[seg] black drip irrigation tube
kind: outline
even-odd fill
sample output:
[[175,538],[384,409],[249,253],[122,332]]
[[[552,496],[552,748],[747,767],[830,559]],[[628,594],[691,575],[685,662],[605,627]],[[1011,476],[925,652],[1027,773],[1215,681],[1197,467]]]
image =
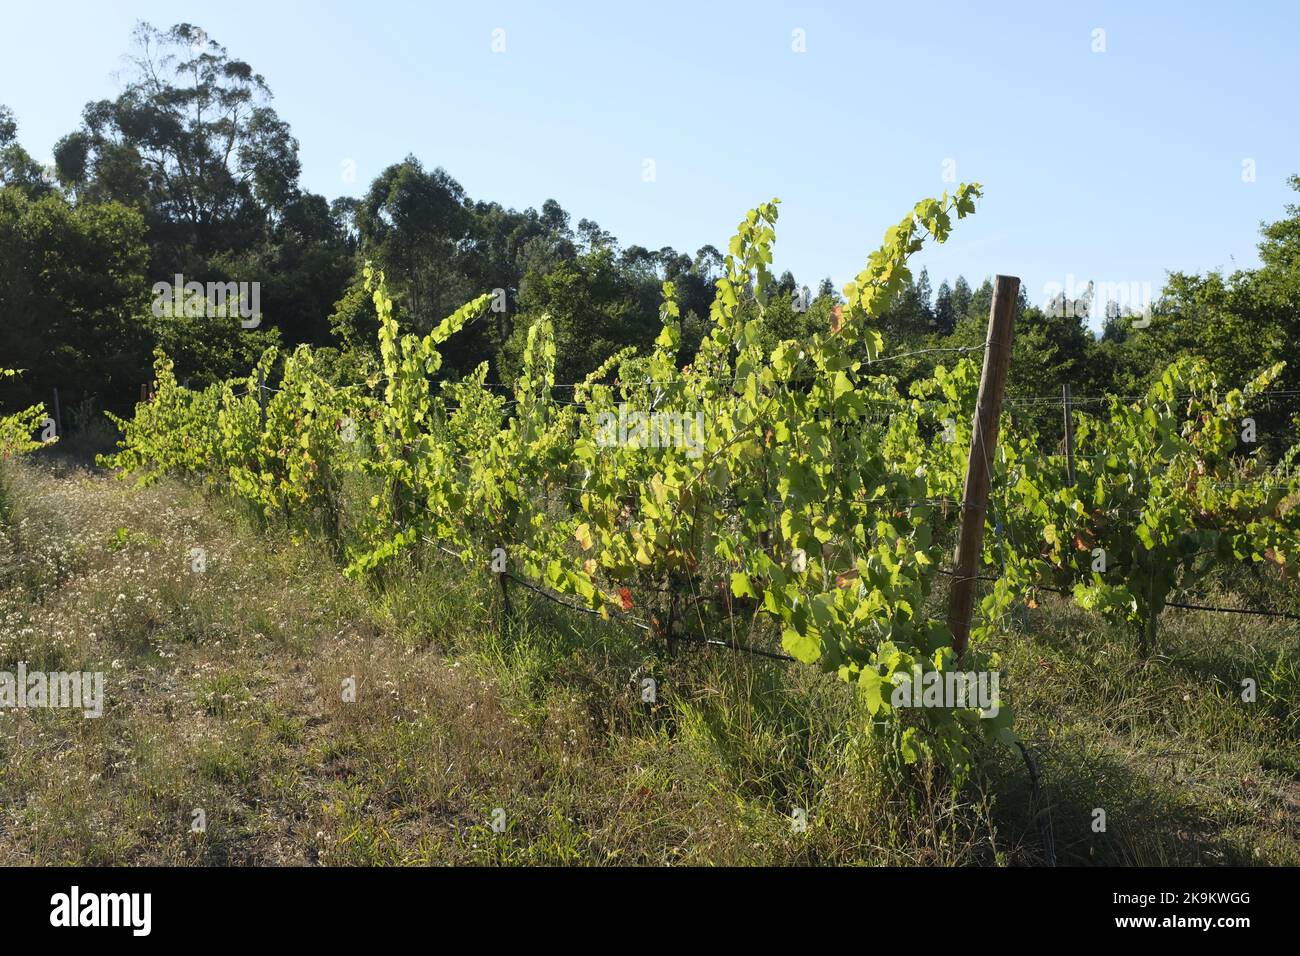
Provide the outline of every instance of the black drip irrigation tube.
[[[1290,620],[1300,620],[1300,614],[1280,610],[1236,607],[1224,607],[1193,603],[1166,601],[1164,607],[1220,613],[1243,614]],[[1034,584],[1029,586],[1042,591],[1068,596],[1072,594],[1070,590],[1039,584]],[[1001,578],[986,576],[975,576],[975,580],[993,583],[998,582]],[[938,573],[951,577],[956,577],[954,572],[944,569],[938,569]]]
[[1017,740],[1016,745],[1020,751],[1029,774],[1031,787],[1031,818],[1037,821],[1040,839],[1047,866],[1053,867],[1057,866],[1053,833],[1049,809],[1043,797],[1041,785],[1041,776],[1033,756],[1023,743]]
[[[775,660],[794,662],[795,658],[784,653],[762,649],[743,644],[707,638],[695,635],[678,635],[674,638],[684,643],[723,648]],[[573,611],[599,616],[599,612],[591,608],[568,601],[541,587],[508,571],[494,572],[500,576],[503,582],[509,581],[554,603]],[[619,619],[610,617],[611,622],[634,627],[647,632],[654,631],[651,626],[634,619]]]
[[[1054,840],[1049,810],[1043,798],[1040,773],[1032,755],[1022,742],[1016,741],[1029,775],[1031,818],[1037,821],[1040,839],[1047,866],[1056,867]],[[723,648],[791,663],[796,659],[788,655],[740,644],[693,635],[678,636],[684,643]],[[506,581],[510,581],[559,605],[572,610],[590,614],[597,614],[592,609],[566,601],[551,592],[509,572],[498,572],[504,585]],[[620,622],[648,631],[652,629],[647,625],[633,619]]]

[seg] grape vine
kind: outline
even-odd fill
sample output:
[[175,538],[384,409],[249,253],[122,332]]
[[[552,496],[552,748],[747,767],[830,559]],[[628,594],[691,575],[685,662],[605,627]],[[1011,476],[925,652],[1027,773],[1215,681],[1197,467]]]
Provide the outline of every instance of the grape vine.
[[1185,362],[1172,366],[1143,403],[1112,402],[1105,419],[1080,419],[1078,479],[1067,485],[1062,457],[1006,416],[995,467],[985,558],[1001,572],[983,602],[967,656],[957,661],[933,592],[959,508],[979,371],[966,357],[901,391],[895,379],[878,371],[885,343],[872,321],[909,282],[908,260],[927,240],[944,243],[956,222],[975,211],[977,183],[919,203],[893,227],[848,287],[829,327],[806,340],[771,343],[765,327],[778,200],[749,211],[730,243],[702,344],[690,365],[681,365],[681,315],[672,282],[664,282],[659,334],[649,355],[619,351],[558,400],[555,335],[546,315],[531,326],[510,398],[488,386],[486,363],[457,381],[437,382],[441,344],[487,312],[492,296],[479,296],[423,336],[401,333],[383,275],[367,268],[364,276],[379,317],[379,370],[370,379],[339,386],[319,374],[311,350],[267,351],[249,377],[193,391],[178,386],[166,355],[158,355],[153,396],[124,421],[120,451],[103,462],[148,483],[165,474],[190,474],[255,504],[265,516],[311,515],[339,541],[343,476],[355,475],[368,487],[366,517],[346,556],[350,575],[379,574],[395,557],[432,540],[476,566],[508,570],[609,618],[634,615],[670,644],[685,635],[769,627],[791,657],[855,684],[875,727],[883,727],[904,763],[931,757],[960,775],[971,766],[974,737],[1013,741],[1009,706],[981,710],[968,701],[899,712],[893,692],[902,678],[998,668],[988,636],[1012,605],[1048,581],[1071,589],[1079,603],[1135,627],[1144,646],[1154,641],[1156,619],[1169,594],[1224,560],[1266,561],[1289,570],[1300,552],[1295,454],[1273,468],[1236,453],[1233,422],[1279,372],[1272,368],[1242,390],[1221,392],[1205,368]]

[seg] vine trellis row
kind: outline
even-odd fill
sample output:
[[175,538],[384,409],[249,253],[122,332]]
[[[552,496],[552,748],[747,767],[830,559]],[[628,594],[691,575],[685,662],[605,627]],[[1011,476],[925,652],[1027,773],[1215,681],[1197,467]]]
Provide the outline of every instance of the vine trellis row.
[[[424,336],[401,332],[382,274],[365,269],[380,324],[375,368],[339,383],[322,372],[311,349],[267,350],[249,376],[193,391],[177,384],[168,357],[157,356],[153,394],[125,421],[120,451],[103,462],[145,483],[169,474],[190,475],[255,504],[264,515],[316,521],[345,556],[350,575],[369,576],[409,549],[432,540],[466,560],[482,561],[498,548],[508,555],[510,579],[608,619],[638,608],[669,635],[688,612],[703,641],[735,614],[767,618],[781,635],[781,654],[853,683],[865,708],[864,732],[883,733],[905,762],[936,760],[960,777],[972,764],[972,744],[981,736],[1013,744],[1012,708],[1002,705],[993,719],[970,705],[897,709],[888,700],[897,674],[999,669],[994,635],[1010,609],[1035,587],[1067,588],[1078,603],[1129,627],[1146,647],[1156,640],[1155,622],[1172,592],[1226,564],[1248,561],[1293,576],[1300,536],[1296,449],[1272,465],[1237,449],[1235,421],[1279,374],[1270,368],[1243,389],[1223,390],[1203,364],[1181,360],[1136,404],[1111,400],[1100,419],[1078,411],[1074,484],[1066,481],[1064,458],[985,394],[980,366],[964,351],[905,388],[883,370],[885,344],[872,321],[909,282],[908,259],[925,241],[944,242],[957,221],[974,212],[977,183],[919,203],[888,231],[821,331],[802,341],[774,341],[764,319],[775,281],[770,271],[778,202],[751,209],[730,243],[703,339],[688,367],[681,360],[681,321],[673,283],[664,282],[660,333],[647,356],[621,349],[557,402],[555,333],[546,315],[530,325],[516,381],[489,385],[487,364],[436,388],[442,344],[489,308],[490,294],[469,302]],[[965,522],[963,578],[990,564],[1002,572],[965,618],[933,616],[929,600],[958,520],[980,503],[965,487],[973,474],[992,492],[992,517]],[[597,419],[620,402],[639,408],[689,408],[705,422],[696,448],[602,442]],[[345,482],[367,489],[361,527],[344,542]],[[1007,362],[1007,349],[984,344],[984,369]],[[1095,547],[1114,558],[1105,573],[1091,567]]]

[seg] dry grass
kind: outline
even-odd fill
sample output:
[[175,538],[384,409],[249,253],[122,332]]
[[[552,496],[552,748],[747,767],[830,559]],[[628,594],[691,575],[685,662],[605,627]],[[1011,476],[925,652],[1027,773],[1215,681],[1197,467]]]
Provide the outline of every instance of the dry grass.
[[[848,689],[807,669],[697,649],[666,665],[630,635],[527,602],[504,631],[485,582],[450,565],[410,567],[377,593],[347,581],[321,545],[286,531],[259,529],[234,507],[173,483],[144,490],[56,463],[6,464],[0,504],[0,669],[104,670],[107,701],[101,720],[59,710],[0,711],[0,864],[840,864],[984,864],[1040,862],[1039,831],[1029,822],[1024,769],[1013,752],[989,751],[977,778],[958,794],[914,774],[904,782],[863,728],[864,716]],[[1007,680],[1023,735],[1041,755],[1061,860],[1104,863],[1300,862],[1296,631],[1272,622],[1226,637],[1217,618],[1183,615],[1166,626],[1167,658],[1145,663],[1083,613],[1056,605],[1041,611],[1027,634],[1006,635]],[[633,678],[655,666],[661,706],[643,708]],[[1261,703],[1249,710],[1231,691],[1243,675],[1260,679]],[[1091,832],[1094,807],[1108,810],[1107,833]],[[191,571],[192,547],[206,549],[206,570]],[[808,815],[806,833],[790,826],[796,806]],[[496,807],[504,812],[504,834],[489,825]],[[206,814],[206,833],[191,828],[197,808]]]

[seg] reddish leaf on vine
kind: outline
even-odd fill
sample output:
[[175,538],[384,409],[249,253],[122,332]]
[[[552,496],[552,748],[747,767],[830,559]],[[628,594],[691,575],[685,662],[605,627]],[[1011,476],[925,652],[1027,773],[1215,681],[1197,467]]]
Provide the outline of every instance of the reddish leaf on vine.
[[619,589],[618,594],[623,612],[631,610],[634,605],[629,587],[624,586]]

